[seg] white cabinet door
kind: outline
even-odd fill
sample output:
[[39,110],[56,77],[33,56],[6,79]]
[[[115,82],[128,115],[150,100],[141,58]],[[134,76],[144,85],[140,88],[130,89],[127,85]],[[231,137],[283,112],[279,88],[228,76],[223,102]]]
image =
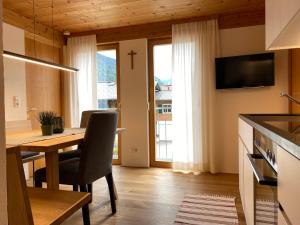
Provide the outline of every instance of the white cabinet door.
[[243,207],[244,207],[244,174],[244,146],[242,141],[240,137],[239,140],[239,187],[240,195]]
[[248,225],[254,225],[254,177],[252,167],[247,155],[248,153],[247,149],[244,147],[244,194],[244,211],[247,224]]
[[278,199],[291,223],[294,224],[299,224],[300,220],[300,161],[279,146],[277,150],[278,170]]

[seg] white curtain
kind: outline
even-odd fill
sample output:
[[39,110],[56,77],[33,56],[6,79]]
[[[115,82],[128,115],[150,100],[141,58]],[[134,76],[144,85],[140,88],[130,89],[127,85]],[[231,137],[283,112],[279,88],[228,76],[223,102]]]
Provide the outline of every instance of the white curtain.
[[173,88],[172,92],[173,98],[172,100],[173,108],[172,112],[173,116],[173,144],[174,148],[173,163],[173,170],[178,171],[198,173],[207,171],[214,172],[214,143],[213,139],[214,129],[214,97],[215,93],[214,72],[214,62],[218,52],[219,41],[218,34],[218,24],[217,20],[209,20],[198,22],[173,25],[172,30],[173,62],[173,73],[172,82]]
[[97,86],[96,69],[96,55],[97,51],[96,40],[95,34],[90,36],[68,38],[67,46],[64,50],[64,59],[65,63],[74,67],[79,68],[79,71],[75,73],[65,73],[64,78],[64,113],[66,122],[66,126],[71,127],[78,127],[80,123],[81,111],[87,110],[96,109],[97,103],[97,99],[96,90]]

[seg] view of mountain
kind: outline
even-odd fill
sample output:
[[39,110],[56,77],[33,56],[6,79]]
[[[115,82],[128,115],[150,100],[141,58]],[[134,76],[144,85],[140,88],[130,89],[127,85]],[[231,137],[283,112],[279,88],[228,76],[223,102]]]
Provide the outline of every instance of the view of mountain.
[[[112,58],[110,58],[99,53],[98,52],[96,56],[97,68],[97,76],[98,82],[116,82],[116,60]],[[170,85],[172,84],[172,80],[170,79],[164,79],[164,80],[157,78],[160,76],[155,76],[155,81],[160,85]]]
[[97,53],[96,56],[97,72],[97,76],[98,82],[115,82],[116,80],[116,60],[105,56],[101,54]]

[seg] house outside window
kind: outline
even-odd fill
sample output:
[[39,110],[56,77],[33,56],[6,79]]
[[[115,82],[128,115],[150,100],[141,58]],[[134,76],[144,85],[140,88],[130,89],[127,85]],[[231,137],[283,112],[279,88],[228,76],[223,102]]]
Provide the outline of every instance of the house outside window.
[[163,104],[162,107],[162,113],[165,114],[171,114],[172,112],[172,104]]

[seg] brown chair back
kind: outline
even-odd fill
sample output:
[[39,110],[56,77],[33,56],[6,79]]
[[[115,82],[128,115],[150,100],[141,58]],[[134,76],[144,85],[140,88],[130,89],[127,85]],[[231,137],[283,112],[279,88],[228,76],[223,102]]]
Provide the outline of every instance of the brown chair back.
[[84,139],[81,145],[81,153],[79,171],[79,182],[82,184],[90,184],[95,181],[104,176],[112,172],[112,161],[114,144],[117,125],[118,116],[118,112],[106,111],[99,112],[95,112],[91,113],[88,122]]
[[99,112],[103,112],[103,110],[85,110],[87,111],[83,111],[81,117],[80,129],[81,128],[86,128],[90,117],[92,113]]

